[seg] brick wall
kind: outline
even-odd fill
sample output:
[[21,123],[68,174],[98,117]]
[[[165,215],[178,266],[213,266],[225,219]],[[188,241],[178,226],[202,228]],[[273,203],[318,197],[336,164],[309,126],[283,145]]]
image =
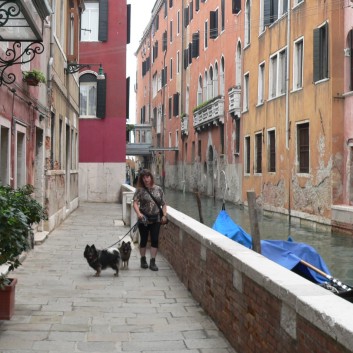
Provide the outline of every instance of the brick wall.
[[167,227],[162,227],[160,242],[160,250],[188,289],[224,334],[235,349],[240,353],[344,353],[353,352],[353,304],[342,299],[265,258],[225,237],[185,215],[169,207],[168,210],[170,222]]

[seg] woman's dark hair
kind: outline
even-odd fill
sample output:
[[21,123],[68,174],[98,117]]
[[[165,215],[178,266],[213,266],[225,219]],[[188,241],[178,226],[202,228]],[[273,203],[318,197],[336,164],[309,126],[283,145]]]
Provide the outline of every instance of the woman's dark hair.
[[140,171],[137,183],[137,187],[145,187],[143,180],[143,177],[146,176],[150,176],[151,178],[151,186],[155,185],[154,184],[154,178],[151,172],[147,169],[142,169],[144,170]]

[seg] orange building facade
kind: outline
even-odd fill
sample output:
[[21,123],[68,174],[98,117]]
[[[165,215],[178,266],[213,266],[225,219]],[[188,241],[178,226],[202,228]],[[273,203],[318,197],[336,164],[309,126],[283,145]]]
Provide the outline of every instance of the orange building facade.
[[[352,12],[349,1],[328,1],[323,4],[319,1],[293,0],[227,1],[219,0],[167,1],[156,1],[151,18],[137,52],[137,121],[152,122],[154,154],[150,162],[157,176],[163,173],[165,186],[192,191],[197,190],[205,194],[238,203],[246,203],[247,191],[254,190],[259,204],[264,210],[283,213],[303,219],[350,230],[351,200],[351,116],[350,101],[352,60],[350,56]],[[149,65],[142,64],[150,57]],[[142,73],[148,66],[148,72]]]

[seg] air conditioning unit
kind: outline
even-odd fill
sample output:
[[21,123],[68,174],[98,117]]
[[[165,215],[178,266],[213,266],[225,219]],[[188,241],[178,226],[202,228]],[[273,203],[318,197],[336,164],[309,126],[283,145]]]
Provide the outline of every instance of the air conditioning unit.
[[344,48],[344,56],[346,57],[350,57],[351,55],[351,49],[349,48]]

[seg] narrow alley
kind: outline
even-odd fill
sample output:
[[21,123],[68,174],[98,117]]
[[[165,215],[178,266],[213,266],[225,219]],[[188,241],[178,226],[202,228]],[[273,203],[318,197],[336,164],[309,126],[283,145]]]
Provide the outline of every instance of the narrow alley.
[[117,352],[150,353],[154,352],[195,353],[236,353],[227,341],[180,281],[166,260],[159,254],[157,261],[159,268],[158,272],[140,269],[137,244],[133,250],[128,270],[121,270],[118,278],[114,277],[111,269],[104,270],[100,277],[94,277],[94,270],[89,267],[83,255],[86,244],[94,244],[100,248],[108,247],[118,241],[120,237],[126,234],[129,228],[122,225],[122,206],[117,204],[104,203],[84,203],[56,229],[49,236],[42,244],[38,245],[29,253],[22,266],[12,274],[17,278],[15,314],[10,321],[0,321],[0,353],[20,353],[41,352],[45,353],[68,352]]

